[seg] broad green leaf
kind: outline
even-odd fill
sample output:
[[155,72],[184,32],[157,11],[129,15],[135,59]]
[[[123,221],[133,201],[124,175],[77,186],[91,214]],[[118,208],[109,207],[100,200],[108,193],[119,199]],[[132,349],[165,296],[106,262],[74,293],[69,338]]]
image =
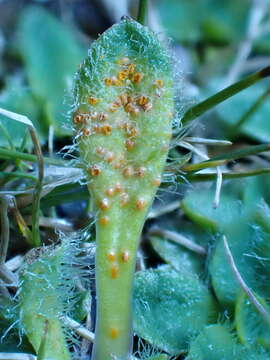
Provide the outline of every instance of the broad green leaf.
[[212,298],[206,286],[193,274],[179,273],[169,266],[165,265],[156,269],[151,269],[137,273],[135,278],[134,301],[134,327],[136,333],[156,347],[171,354],[177,354],[187,350],[188,344],[190,337],[196,336],[203,327],[215,317],[215,306]]
[[[29,264],[25,268],[21,279],[20,296],[20,318],[24,331],[37,354],[43,342],[44,337],[46,334],[46,342],[43,350],[45,358],[53,360],[70,360],[70,355],[67,344],[64,331],[59,317],[63,312],[63,305],[61,297],[63,296],[63,288],[60,290],[61,274],[64,269],[60,267],[63,260],[62,248],[50,253],[49,250],[44,248],[45,254],[32,263],[33,259],[28,255]],[[35,258],[39,250],[42,254],[42,249],[32,251],[32,257]],[[47,334],[44,333],[47,327]]]
[[[259,215],[258,210],[265,191],[264,186],[265,176],[254,178],[243,181],[229,183],[222,188],[220,206],[215,210],[211,204],[214,197],[214,189],[203,188],[199,191],[193,190],[183,200],[182,207],[186,215],[192,219],[195,223],[210,230],[220,232],[226,235],[233,256],[236,262],[237,267],[247,284],[253,288],[261,294],[265,294],[267,290],[266,281],[268,274],[270,274],[269,261],[258,260],[269,256],[270,252],[269,232],[268,232],[260,226],[256,219]],[[224,249],[223,242],[219,239],[213,252],[210,260],[209,269],[214,290],[221,304],[229,309],[233,308],[236,297],[240,287],[236,280],[228,261]]]
[[[266,82],[262,83],[254,85],[251,87],[244,90],[235,96],[227,100],[223,103],[218,106],[217,109],[218,113],[223,121],[228,125],[232,126],[236,124],[241,118],[264,92],[269,86],[269,81],[268,83],[268,87]],[[243,124],[239,130],[239,134],[244,134],[248,136],[253,139],[264,142],[270,142],[270,122],[267,120],[269,116],[270,110],[270,103],[268,97],[247,120]]]
[[239,355],[237,348],[236,343],[228,326],[219,324],[216,324],[205,327],[195,340],[191,342],[188,356],[186,360],[227,360],[236,359],[236,354]]
[[18,305],[15,301],[12,301],[3,297],[0,297],[0,352],[30,353],[34,354],[34,350],[31,345],[28,341],[25,335],[22,336],[18,321],[19,314],[19,310]]
[[173,242],[157,236],[151,236],[150,241],[153,248],[164,261],[169,264],[175,269],[179,271],[185,271],[191,273],[195,273],[199,274],[203,271],[203,264],[199,261],[202,260],[200,255],[195,255],[190,251],[179,245]]
[[[237,299],[235,313],[235,320],[237,332],[240,339],[242,343],[252,345],[256,344],[263,346],[268,349],[270,348],[270,326],[258,311],[248,298],[246,294],[242,291]],[[270,313],[270,308],[264,299],[258,296],[256,296],[258,300],[265,309]]]
[[222,188],[220,203],[219,207],[217,209],[213,208],[213,202],[215,194],[215,189],[213,185],[210,189],[207,185],[204,189],[200,183],[200,191],[196,187],[188,193],[182,202],[182,208],[184,212],[193,222],[206,229],[213,231],[219,231],[225,228],[229,224],[236,220],[240,213],[239,193],[237,187],[228,184],[228,186]]
[[23,11],[18,28],[18,49],[24,61],[29,85],[35,96],[39,98],[44,104],[44,109],[49,123],[54,125],[57,135],[66,134],[71,133],[66,126],[66,121],[65,117],[69,108],[68,99],[68,93],[71,88],[73,75],[77,69],[84,55],[84,51],[79,44],[72,30],[62,23],[52,15],[40,7],[28,7]]
[[241,360],[267,360],[268,358],[266,354],[262,351],[260,351],[255,348],[251,349],[237,344],[235,337],[230,330],[228,325],[215,324],[205,327],[203,330],[194,341],[191,342],[190,347],[189,353],[186,360],[230,360],[234,359]]
[[[44,135],[46,135],[45,130],[39,120],[42,119],[41,108],[41,104],[34,97],[30,89],[25,87],[20,79],[16,77],[8,79],[6,86],[0,95],[0,107],[10,111],[16,112],[16,113],[27,116],[33,123],[38,132],[40,141],[44,140]],[[14,147],[19,147],[21,144],[27,130],[26,126],[17,122],[2,116],[0,116],[0,122],[7,132],[11,140]],[[9,142],[3,133],[2,129],[0,129],[0,146],[6,147],[10,146]],[[31,143],[29,139],[28,145]]]
[[[244,213],[242,216],[237,218],[237,221],[227,228],[225,233],[227,238],[230,249],[238,270],[246,283],[250,287],[260,295],[268,296],[269,291],[268,280],[270,272],[270,264],[269,260],[270,250],[269,234],[264,231],[257,225],[252,217]],[[210,261],[209,269],[211,276],[213,287],[217,297],[222,305],[232,310],[234,306],[237,296],[240,290],[240,286],[236,279],[226,256],[223,243],[220,239],[215,249],[212,257]]]

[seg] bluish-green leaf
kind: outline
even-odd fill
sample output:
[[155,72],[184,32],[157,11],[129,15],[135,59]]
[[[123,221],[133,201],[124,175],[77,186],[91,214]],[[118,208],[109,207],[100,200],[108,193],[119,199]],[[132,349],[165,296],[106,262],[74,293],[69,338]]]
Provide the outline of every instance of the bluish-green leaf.
[[176,271],[171,267],[166,265],[156,269],[147,270],[137,273],[135,278],[134,301],[134,327],[136,333],[156,347],[171,354],[176,354],[187,350],[190,337],[196,336],[203,327],[211,320],[215,317],[215,306],[212,298],[206,286],[193,274],[181,273]]

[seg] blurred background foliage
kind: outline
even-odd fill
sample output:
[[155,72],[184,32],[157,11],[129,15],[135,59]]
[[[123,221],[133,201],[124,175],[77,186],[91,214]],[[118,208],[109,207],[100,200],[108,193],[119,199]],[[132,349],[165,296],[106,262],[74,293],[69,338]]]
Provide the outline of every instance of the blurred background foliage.
[[[233,144],[226,152],[222,169],[225,179],[222,187],[219,207],[215,210],[212,205],[215,191],[213,182],[195,182],[194,172],[181,171],[179,167],[187,162],[194,164],[202,160],[199,153],[181,149],[177,145],[170,153],[173,165],[168,183],[164,184],[147,221],[140,250],[140,269],[166,264],[147,273],[139,273],[135,285],[135,330],[140,336],[159,348],[172,354],[190,350],[190,359],[224,359],[241,358],[234,355],[241,352],[232,332],[237,332],[242,344],[261,345],[269,352],[269,327],[260,317],[248,322],[253,305],[247,302],[228,263],[221,240],[222,234],[226,235],[239,270],[247,283],[262,301],[269,301],[269,269],[270,209],[269,174],[235,180],[226,180],[226,176],[249,173],[255,170],[269,172],[269,151],[244,155],[238,159],[231,155],[232,151],[270,142],[270,82],[266,79],[234,96],[203,116],[185,129],[189,136],[232,140]],[[136,18],[139,1],[129,0],[0,0],[0,107],[28,116],[37,130],[46,160],[45,183],[48,187],[41,198],[41,234],[43,242],[58,241],[56,230],[67,232],[82,228],[92,219],[86,187],[79,182],[81,174],[76,167],[61,168],[62,155],[57,152],[72,144],[69,114],[73,76],[94,39],[124,15],[128,14]],[[180,105],[179,117],[192,105],[249,74],[270,65],[270,2],[266,0],[152,0],[149,5],[148,25],[168,42],[176,63],[177,101]],[[25,222],[21,224],[15,216],[11,215],[11,233],[8,260],[16,256],[23,256],[30,247],[25,229],[31,229],[29,221],[32,199],[29,195],[37,170],[33,158],[27,161],[20,154],[33,152],[31,141],[24,125],[0,116],[0,181],[2,194],[13,194]],[[180,309],[178,315],[184,325],[192,318],[198,319],[193,328],[186,328],[174,322],[174,306],[183,304],[182,294],[185,285],[190,295],[187,306]],[[25,339],[18,348],[18,337],[12,335],[0,347],[0,351],[32,351]],[[201,251],[194,251],[174,241],[164,229],[185,237],[200,247]],[[211,158],[222,154],[221,146],[197,145],[199,150]],[[245,351],[242,358],[266,359],[264,350]],[[11,316],[1,314],[0,326],[8,327]],[[211,357],[206,338],[213,344],[219,357]],[[156,333],[156,327],[172,330],[168,337]],[[146,299],[152,312],[147,314],[140,301],[141,297]],[[190,309],[194,294],[198,294],[196,306]],[[208,169],[205,174],[215,180],[215,172]],[[165,292],[169,284],[175,288],[175,294]],[[152,226],[158,226],[159,231],[151,232]],[[231,345],[222,349],[223,340]],[[197,315],[205,311],[205,318]],[[159,292],[166,297],[155,297]],[[142,319],[149,319],[145,326]],[[233,324],[224,324],[225,320]]]

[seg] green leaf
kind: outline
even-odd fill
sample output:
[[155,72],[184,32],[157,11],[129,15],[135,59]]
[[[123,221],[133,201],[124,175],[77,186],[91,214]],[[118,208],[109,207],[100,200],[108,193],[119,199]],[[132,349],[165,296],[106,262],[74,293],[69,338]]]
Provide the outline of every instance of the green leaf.
[[257,350],[256,348],[250,349],[245,347],[238,344],[237,343],[228,325],[215,324],[205,327],[203,330],[195,340],[191,342],[190,347],[189,353],[186,360],[233,360],[231,359],[244,360],[248,359],[251,360],[267,360],[268,356],[262,351]]
[[[0,107],[5,109],[11,111],[27,116],[33,123],[39,134],[39,139],[40,141],[44,140],[44,136],[46,134],[42,125],[39,121],[41,114],[41,105],[33,96],[31,90],[26,88],[22,83],[21,79],[17,77],[11,77],[8,81],[4,90],[0,95]],[[27,130],[24,124],[19,123],[6,118],[1,115],[0,118],[0,124],[4,127],[8,134],[14,147],[19,147],[21,144]],[[0,128],[0,146],[7,147],[10,145],[2,130]],[[29,140],[28,145],[32,142]]]
[[27,76],[30,86],[34,94],[43,102],[46,115],[49,123],[54,125],[57,135],[66,134],[70,134],[70,131],[65,126],[68,107],[67,100],[67,93],[70,89],[73,76],[83,58],[84,52],[70,29],[49,13],[40,7],[29,7],[22,13],[18,29],[18,48],[25,63]]
[[236,343],[228,326],[219,324],[216,324],[205,327],[203,330],[193,342],[191,342],[188,356],[186,360],[218,360],[216,359],[229,360],[234,359],[236,354]]
[[[269,258],[270,252],[269,233],[265,232],[259,225],[255,223],[255,219],[244,212],[242,216],[239,216],[233,224],[229,225],[225,232],[229,245],[231,251],[238,270],[246,283],[250,288],[261,296],[268,297],[269,287],[267,282],[270,272],[270,267]],[[240,290],[240,286],[236,279],[234,274],[227,260],[222,241],[219,241],[210,262],[209,269],[211,276],[213,287],[217,297],[222,305],[232,310],[234,306],[237,296]]]
[[[181,272],[186,271],[189,273],[195,273],[199,275],[203,273],[204,267],[204,260],[203,256],[196,253],[179,244],[165,238],[151,234],[150,238],[150,242],[153,248],[157,253],[166,263],[171,265],[177,270]],[[178,218],[170,217],[171,218],[166,220],[166,228],[171,231],[181,234],[195,244],[201,245],[202,247],[207,248],[210,238],[209,233],[196,226],[192,223],[183,219],[182,218],[180,223]]]
[[215,308],[213,300],[206,286],[193,274],[179,273],[169,266],[166,265],[155,269],[148,270],[137,273],[135,278],[134,301],[134,327],[136,333],[156,347],[171,354],[177,354],[187,350],[189,338],[196,335],[215,315]]
[[[219,115],[224,123],[231,126],[235,125],[241,118],[250,108],[256,101],[266,90],[268,88],[267,83],[260,83],[253,86],[244,90],[236,96],[232,97],[221,104],[217,109]],[[270,110],[270,105],[269,98],[268,98],[248,117],[239,130],[239,134],[243,134],[248,136],[253,139],[264,142],[270,142],[270,122],[265,120],[268,118]]]
[[238,188],[229,184],[222,188],[220,203],[219,207],[217,209],[213,208],[213,202],[215,194],[215,190],[213,186],[211,188],[207,187],[202,188],[200,184],[200,191],[196,188],[189,192],[182,202],[181,206],[185,214],[193,221],[200,226],[211,231],[216,231],[224,229],[227,225],[236,220],[240,213]]
[[0,352],[30,353],[34,354],[34,350],[31,345],[28,341],[25,335],[23,337],[21,334],[21,330],[18,323],[19,312],[18,305],[15,301],[12,301],[3,297],[0,297],[0,348]]
[[[263,346],[268,349],[270,348],[270,326],[258,311],[248,298],[246,294],[242,291],[238,297],[236,302],[235,319],[236,328],[241,342],[245,344],[254,345],[254,344]],[[270,313],[270,308],[264,299],[257,295],[256,298],[266,310]]]
[[172,265],[173,268],[179,271],[185,271],[189,273],[194,273],[198,274],[202,273],[203,269],[203,265],[200,260],[201,260],[201,256],[195,254],[180,245],[168,240],[161,238],[157,236],[151,236],[150,241],[151,245],[161,258],[168,264]]
[[[217,209],[213,208],[212,203],[214,196],[214,189],[200,188],[199,192],[195,189],[188,194],[184,199],[182,203],[182,208],[187,216],[193,220],[198,225],[215,232],[219,232],[225,234],[227,239],[238,269],[249,286],[253,288],[261,294],[266,294],[267,288],[265,284],[266,279],[270,271],[269,265],[267,261],[259,260],[258,256],[262,259],[267,258],[270,254],[270,248],[268,239],[270,234],[267,230],[261,227],[256,219],[260,217],[261,221],[265,223],[258,211],[261,205],[261,201],[264,195],[267,191],[265,184],[267,180],[264,176],[235,182],[224,185],[222,189],[220,205]],[[211,256],[209,268],[213,287],[217,297],[222,305],[232,310],[240,287],[236,280],[225,254],[223,243],[219,238]]]
[[184,114],[181,120],[183,124],[185,124],[193,120],[227,100],[234,97],[237,94],[255,84],[259,81],[269,76],[270,76],[270,65],[256,72],[251,74],[227,87],[211,96],[202,101],[188,109]]
[[49,248],[43,248],[44,254],[35,261],[31,263],[42,249],[36,250],[32,250],[31,254],[32,258],[28,254],[28,262],[30,262],[25,269],[21,279],[20,296],[20,311],[21,323],[30,343],[32,344],[37,354],[41,347],[44,358],[55,360],[70,360],[70,354],[66,342],[65,336],[61,322],[58,317],[63,311],[63,305],[60,299],[64,289],[60,290],[61,274],[62,270],[61,265],[63,258],[62,249],[59,248],[54,252],[49,253]]

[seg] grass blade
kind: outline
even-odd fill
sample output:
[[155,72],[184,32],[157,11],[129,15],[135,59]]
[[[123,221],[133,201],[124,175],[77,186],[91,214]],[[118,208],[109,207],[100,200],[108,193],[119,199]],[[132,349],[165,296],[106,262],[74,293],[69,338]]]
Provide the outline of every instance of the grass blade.
[[245,78],[227,87],[219,92],[196,105],[187,110],[182,118],[182,123],[185,124],[195,119],[214,107],[222,102],[254,84],[259,81],[269,76],[270,76],[270,66],[265,68],[248,76]]

